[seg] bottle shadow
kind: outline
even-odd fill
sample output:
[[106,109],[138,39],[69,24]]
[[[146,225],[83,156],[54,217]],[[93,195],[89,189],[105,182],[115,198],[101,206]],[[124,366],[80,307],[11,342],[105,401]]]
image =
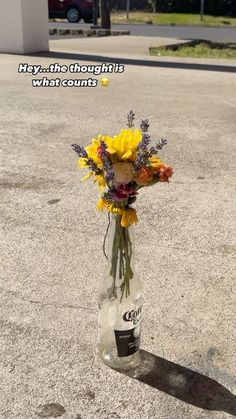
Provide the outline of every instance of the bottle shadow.
[[159,357],[144,350],[140,350],[140,361],[139,365],[126,371],[117,369],[117,371],[135,379],[187,403],[204,409],[218,411],[223,411],[236,417],[236,396],[216,381],[208,377],[197,372]]

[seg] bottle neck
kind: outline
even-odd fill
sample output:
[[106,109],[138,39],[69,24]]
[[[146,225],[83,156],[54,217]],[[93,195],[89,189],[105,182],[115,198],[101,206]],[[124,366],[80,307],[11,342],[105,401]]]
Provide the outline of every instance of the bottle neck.
[[111,219],[108,237],[109,241],[108,250],[109,276],[112,282],[110,294],[110,298],[117,298],[118,294],[120,295],[120,302],[124,298],[130,295],[130,281],[134,276],[134,230],[132,225],[128,227],[121,227],[121,216],[117,215],[111,214]]
[[121,216],[112,214],[110,216],[110,225],[108,235],[108,261],[110,265],[113,261],[116,254],[119,258],[120,253],[125,256],[129,257],[130,262],[133,267],[134,265],[135,252],[134,239],[135,241],[134,226],[129,224],[129,227],[121,227]]

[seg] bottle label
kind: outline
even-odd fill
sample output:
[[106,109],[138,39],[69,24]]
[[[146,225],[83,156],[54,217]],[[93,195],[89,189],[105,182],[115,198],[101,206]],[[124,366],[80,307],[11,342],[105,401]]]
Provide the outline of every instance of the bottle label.
[[123,321],[130,323],[134,326],[132,329],[124,330],[114,330],[115,334],[117,350],[119,357],[124,357],[129,356],[133,354],[139,350],[140,344],[140,335],[141,331],[140,324],[142,308],[141,307],[135,310],[126,311],[123,315]]
[[120,331],[116,330],[113,332],[115,332],[116,342],[118,354],[119,357],[124,357],[129,356],[133,354],[137,351],[139,350],[140,344],[140,329],[139,327],[135,327],[135,328],[127,330]]

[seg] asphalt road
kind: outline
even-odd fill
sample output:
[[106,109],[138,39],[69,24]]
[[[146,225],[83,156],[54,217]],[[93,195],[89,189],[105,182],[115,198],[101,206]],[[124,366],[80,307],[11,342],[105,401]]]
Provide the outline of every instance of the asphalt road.
[[[131,35],[138,36],[168,37],[174,38],[185,39],[201,39],[220,42],[236,42],[236,27],[207,27],[185,26],[152,25],[142,24],[113,24],[111,28],[118,30],[130,30]],[[50,22],[49,25],[50,28],[81,29],[90,29],[91,24],[78,23],[80,24],[72,24],[65,22]]]

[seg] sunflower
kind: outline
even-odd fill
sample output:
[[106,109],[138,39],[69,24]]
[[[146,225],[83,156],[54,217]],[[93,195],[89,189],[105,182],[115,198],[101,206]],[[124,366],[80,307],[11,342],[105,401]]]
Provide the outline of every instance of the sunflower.
[[78,163],[79,167],[84,168],[89,167],[88,160],[88,158],[92,159],[97,166],[97,167],[101,169],[102,167],[102,161],[97,152],[98,148],[100,144],[99,135],[98,138],[92,140],[91,144],[85,147],[85,149],[87,153],[87,157],[81,157],[78,159]]
[[122,129],[120,133],[116,136],[112,137],[105,137],[105,141],[107,145],[107,150],[116,161],[135,161],[136,157],[137,146],[140,142],[142,138],[142,133],[138,128],[134,131],[131,129]]
[[[98,138],[92,140],[91,144],[86,147],[85,148],[87,155],[87,157],[81,157],[78,159],[78,163],[79,167],[83,168],[87,168],[89,167],[91,168],[89,164],[88,159],[92,159],[98,169],[101,169],[103,164],[101,159],[97,151],[99,147],[100,143],[101,135],[99,135]],[[99,189],[102,190],[106,187],[106,182],[102,173],[100,174],[95,174],[94,171],[90,171],[89,173],[85,175],[82,179],[82,181],[86,180],[92,176],[94,175],[94,183],[98,182]]]
[[98,174],[100,175],[94,175],[94,183],[98,182],[99,189],[102,191],[105,189],[106,185],[107,185],[105,180],[103,174]]

